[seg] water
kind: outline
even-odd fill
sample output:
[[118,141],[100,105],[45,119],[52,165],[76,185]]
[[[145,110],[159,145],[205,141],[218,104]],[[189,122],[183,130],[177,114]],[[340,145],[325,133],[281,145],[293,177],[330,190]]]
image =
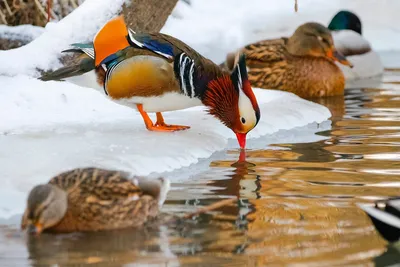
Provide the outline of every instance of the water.
[[28,238],[18,231],[17,225],[0,227],[0,266],[81,266],[87,264],[98,266],[336,266],[371,266],[387,255],[393,261],[396,254],[391,249],[385,254],[387,244],[379,235],[366,215],[357,207],[356,203],[370,203],[378,199],[400,195],[400,70],[387,70],[382,84],[374,88],[369,81],[365,88],[349,89],[344,96],[321,101],[333,112],[332,129],[319,132],[319,141],[308,143],[278,143],[255,150],[247,151],[246,159],[236,151],[226,151],[221,160],[211,162],[209,171],[199,173],[191,180],[174,185],[163,211],[179,215],[201,206],[208,205],[227,197],[238,196],[242,200],[209,213],[201,215],[190,221],[150,226],[139,232],[127,230],[99,233],[60,235],[43,235],[38,238]]

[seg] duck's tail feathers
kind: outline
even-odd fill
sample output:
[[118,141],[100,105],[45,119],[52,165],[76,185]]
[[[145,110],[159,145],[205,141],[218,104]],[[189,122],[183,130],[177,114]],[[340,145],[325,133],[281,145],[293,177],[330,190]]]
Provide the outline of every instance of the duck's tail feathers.
[[119,16],[110,20],[98,31],[93,40],[93,44],[95,53],[95,65],[98,66],[103,63],[106,58],[129,46],[130,46],[127,38],[128,34],[128,29],[123,17],[124,16]]
[[81,60],[79,64],[73,65],[71,66],[63,67],[55,71],[46,73],[42,76],[39,79],[43,81],[48,81],[53,80],[58,81],[63,80],[70,77],[82,75],[82,74],[86,73],[95,69],[94,60],[93,58],[86,58]]
[[144,194],[152,196],[153,198],[158,200],[159,207],[160,206],[162,206],[166,199],[168,191],[169,191],[170,187],[170,182],[168,179],[164,178],[152,179],[141,177],[134,177],[133,179],[135,184],[141,189]]
[[62,53],[70,52],[77,53],[84,53],[88,56],[93,59],[95,58],[94,48],[93,43],[77,43],[73,44],[70,44],[71,48],[66,50],[62,51]]

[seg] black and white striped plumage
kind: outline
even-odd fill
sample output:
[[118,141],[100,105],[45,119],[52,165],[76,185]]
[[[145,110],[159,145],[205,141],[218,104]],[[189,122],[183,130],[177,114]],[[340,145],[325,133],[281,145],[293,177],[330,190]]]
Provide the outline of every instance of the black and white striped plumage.
[[179,82],[182,93],[190,98],[200,96],[196,89],[195,83],[196,75],[196,71],[195,62],[188,56],[184,53],[182,53],[174,60],[174,70],[176,77]]
[[381,235],[388,241],[393,242],[400,240],[400,198],[395,199],[391,199],[386,201],[379,201],[375,203],[375,206],[366,205],[366,204],[359,205],[368,215],[371,219],[376,228]]

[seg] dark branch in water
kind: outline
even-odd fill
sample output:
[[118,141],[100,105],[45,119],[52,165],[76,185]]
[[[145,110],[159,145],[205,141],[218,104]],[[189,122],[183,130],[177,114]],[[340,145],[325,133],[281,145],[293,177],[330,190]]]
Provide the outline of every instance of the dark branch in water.
[[189,219],[195,216],[211,211],[227,205],[228,205],[237,201],[237,198],[231,198],[229,199],[225,199],[204,207],[194,212],[186,214],[186,215],[182,217],[185,219]]

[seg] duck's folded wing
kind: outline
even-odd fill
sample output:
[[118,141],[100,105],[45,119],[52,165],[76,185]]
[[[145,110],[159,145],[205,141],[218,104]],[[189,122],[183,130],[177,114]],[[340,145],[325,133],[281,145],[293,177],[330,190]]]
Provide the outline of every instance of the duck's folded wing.
[[175,53],[173,45],[169,42],[165,40],[161,34],[151,34],[139,33],[135,33],[134,34],[132,30],[129,30],[129,38],[132,44],[137,47],[140,48],[149,50],[164,57],[168,59],[172,59],[175,55]]
[[246,59],[249,61],[259,61],[267,63],[271,63],[285,60],[286,49],[284,43],[284,39],[277,39],[275,40],[267,40],[248,45],[243,48],[242,52],[246,55]]
[[108,201],[120,201],[125,199],[129,200],[138,200],[142,195],[147,195],[157,199],[160,205],[165,201],[166,195],[169,190],[169,180],[163,178],[155,179],[150,179],[142,177],[136,177],[127,172],[106,170],[95,168],[85,168],[83,169],[77,169],[60,174],[49,181],[49,183],[57,186],[69,192],[77,192],[86,198],[87,201],[103,201],[104,205]]
[[77,169],[60,174],[49,181],[49,183],[57,186],[69,192],[79,191],[81,195],[85,195],[94,199],[105,200],[111,200],[129,197],[136,198],[134,197],[140,197],[144,192],[139,188],[137,181],[136,183],[129,179],[129,174],[121,171],[113,171],[94,168],[84,168],[82,169]]

